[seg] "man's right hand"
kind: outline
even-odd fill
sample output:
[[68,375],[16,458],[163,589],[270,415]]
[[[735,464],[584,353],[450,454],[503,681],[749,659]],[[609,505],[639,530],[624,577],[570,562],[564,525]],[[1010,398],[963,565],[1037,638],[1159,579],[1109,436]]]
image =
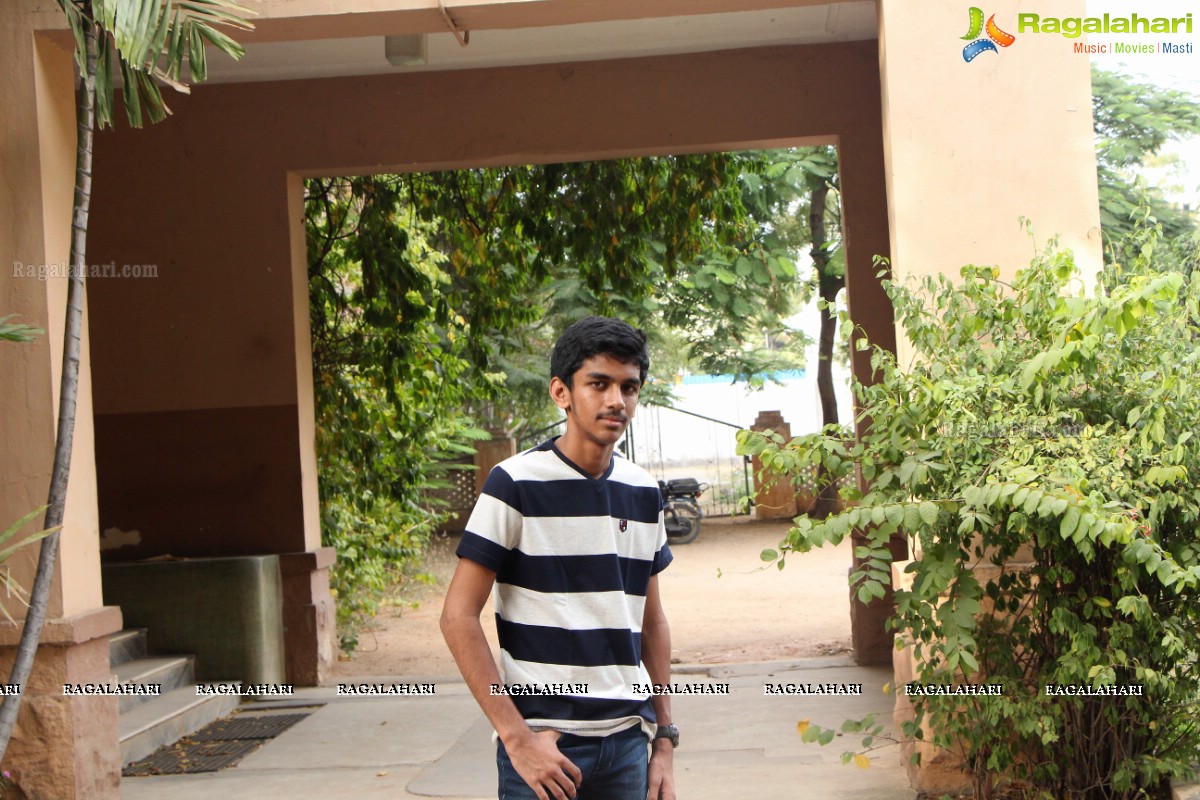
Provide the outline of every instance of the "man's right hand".
[[533,790],[540,800],[565,800],[576,797],[577,787],[581,784],[582,774],[578,767],[557,748],[557,741],[562,734],[553,730],[530,732],[521,736],[510,745],[506,741],[505,748],[513,767],[521,777]]

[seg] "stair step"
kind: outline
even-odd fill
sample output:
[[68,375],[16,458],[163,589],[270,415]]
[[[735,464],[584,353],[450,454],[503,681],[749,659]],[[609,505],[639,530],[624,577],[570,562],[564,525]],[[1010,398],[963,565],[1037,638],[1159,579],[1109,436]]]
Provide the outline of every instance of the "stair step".
[[[156,684],[160,685],[160,694],[164,695],[181,687],[187,687],[195,692],[194,663],[194,656],[163,656],[142,658],[127,662],[116,667],[113,671],[119,683]],[[154,700],[154,695],[127,695],[120,698],[119,710],[123,714],[136,706]]]
[[145,628],[120,630],[109,637],[109,647],[110,667],[114,668],[129,661],[145,657],[147,653],[147,633]]
[[[173,743],[236,709],[240,699],[236,694],[217,694],[197,696],[194,684],[174,689],[120,714],[119,723],[119,737],[122,766],[145,757],[164,745]],[[236,687],[237,681],[223,684]]]

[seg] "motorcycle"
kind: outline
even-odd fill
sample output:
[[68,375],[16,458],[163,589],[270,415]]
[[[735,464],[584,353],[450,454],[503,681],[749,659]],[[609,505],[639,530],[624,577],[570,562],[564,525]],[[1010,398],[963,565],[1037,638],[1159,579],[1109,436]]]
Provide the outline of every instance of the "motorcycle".
[[684,478],[658,482],[665,503],[664,514],[665,525],[669,544],[687,544],[696,539],[700,532],[703,515],[698,499],[707,486],[691,478]]

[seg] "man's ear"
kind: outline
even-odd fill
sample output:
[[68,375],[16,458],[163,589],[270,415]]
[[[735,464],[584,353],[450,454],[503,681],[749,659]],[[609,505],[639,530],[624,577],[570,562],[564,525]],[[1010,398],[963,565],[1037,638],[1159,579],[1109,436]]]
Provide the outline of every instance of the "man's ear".
[[571,390],[561,378],[556,376],[551,379],[549,387],[549,393],[551,398],[557,406],[565,411],[569,411],[571,404]]

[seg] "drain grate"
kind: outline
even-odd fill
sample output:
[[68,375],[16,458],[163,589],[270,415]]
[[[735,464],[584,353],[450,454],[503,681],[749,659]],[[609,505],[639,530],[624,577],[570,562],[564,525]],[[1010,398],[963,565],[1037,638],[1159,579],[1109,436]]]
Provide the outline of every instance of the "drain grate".
[[273,714],[269,715],[237,716],[216,721],[189,737],[195,741],[260,740],[275,738],[309,714]]
[[124,768],[122,772],[123,777],[133,777],[207,772],[214,772],[233,765],[260,746],[264,740],[244,740],[195,742],[185,739],[173,745],[165,746],[149,756]]
[[270,739],[276,737],[309,714],[235,714],[227,718],[218,720],[173,744],[165,746],[143,759],[128,765],[122,771],[123,777],[128,777],[213,772],[232,766]]

